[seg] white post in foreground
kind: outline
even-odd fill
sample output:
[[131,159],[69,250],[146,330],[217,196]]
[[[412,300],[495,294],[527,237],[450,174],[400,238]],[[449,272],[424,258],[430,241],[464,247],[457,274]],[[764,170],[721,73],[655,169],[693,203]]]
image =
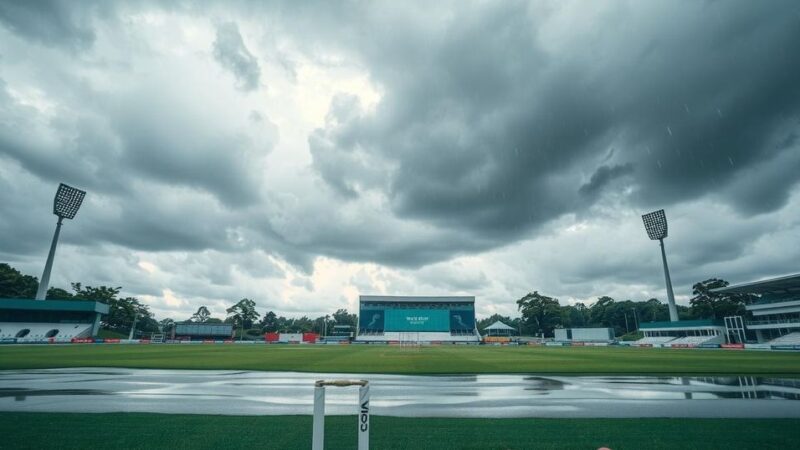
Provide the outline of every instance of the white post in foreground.
[[324,450],[325,386],[343,387],[356,385],[360,386],[359,390],[357,423],[358,443],[358,450],[368,450],[369,446],[369,388],[368,381],[364,380],[341,380],[329,381],[319,380],[315,382],[314,401],[313,433],[312,440],[312,450]]
[[313,423],[313,433],[312,450],[322,450],[324,447],[324,433],[325,411],[325,387],[318,384],[316,384],[314,390],[314,400]]

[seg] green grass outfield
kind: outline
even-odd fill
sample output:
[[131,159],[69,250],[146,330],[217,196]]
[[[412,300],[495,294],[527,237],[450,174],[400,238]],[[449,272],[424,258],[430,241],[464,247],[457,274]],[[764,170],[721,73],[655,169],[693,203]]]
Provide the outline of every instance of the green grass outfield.
[[[558,449],[573,448],[594,449],[605,446],[615,449],[788,449],[800,446],[800,420],[786,419],[464,419],[373,417],[371,419],[370,448],[383,449]],[[0,432],[3,447],[21,449],[57,448],[62,449],[213,449],[232,448],[309,449],[311,441],[312,416],[211,416],[203,415],[107,414],[0,413]],[[326,420],[326,447],[336,449],[356,448],[355,416],[328,416]]]
[[365,345],[314,346],[310,345],[169,345],[75,344],[63,345],[0,346],[0,369],[25,369],[79,367],[110,367],[176,369],[232,369],[239,370],[406,374],[507,373],[618,374],[735,374],[800,376],[800,353],[759,352],[755,351],[593,347],[433,346],[413,349],[389,346]]

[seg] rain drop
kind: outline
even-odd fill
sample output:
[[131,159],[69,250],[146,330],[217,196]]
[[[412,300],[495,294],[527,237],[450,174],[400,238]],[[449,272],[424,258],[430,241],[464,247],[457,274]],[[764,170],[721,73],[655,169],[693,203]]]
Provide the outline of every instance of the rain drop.
[[671,129],[668,125],[667,128],[667,130],[670,136],[673,136],[673,134]]

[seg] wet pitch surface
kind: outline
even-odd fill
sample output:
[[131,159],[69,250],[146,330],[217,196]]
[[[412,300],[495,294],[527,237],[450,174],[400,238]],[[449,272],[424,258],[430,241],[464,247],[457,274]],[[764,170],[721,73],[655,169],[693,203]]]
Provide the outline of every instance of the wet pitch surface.
[[[391,416],[422,417],[474,417],[493,418],[516,417],[588,418],[687,417],[800,418],[800,379],[753,377],[559,376],[541,375],[479,375],[431,376],[324,374],[279,372],[107,369],[64,369],[0,371],[0,411],[61,412],[141,412],[242,415],[283,415],[312,414],[313,382],[320,379],[366,379],[371,382],[372,414]],[[327,414],[355,414],[357,388],[327,388]]]

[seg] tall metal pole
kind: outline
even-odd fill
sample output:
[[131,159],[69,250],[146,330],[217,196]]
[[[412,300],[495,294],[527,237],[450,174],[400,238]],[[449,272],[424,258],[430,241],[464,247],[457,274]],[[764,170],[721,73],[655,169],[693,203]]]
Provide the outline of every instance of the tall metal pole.
[[638,331],[639,328],[638,319],[637,313],[635,308],[632,308],[634,319],[635,330]]
[[52,241],[45,267],[38,287],[35,299],[38,300],[45,300],[49,285],[49,280],[52,268],[55,253],[62,223],[63,218],[59,216],[55,232]]
[[134,336],[136,324],[137,324],[138,314],[139,313],[135,313],[132,326],[129,335],[129,340],[132,340]]
[[669,314],[671,322],[675,322],[679,321],[673,290],[666,257],[664,244],[663,239],[659,239],[661,250],[664,269],[665,279],[667,291],[668,301]]

